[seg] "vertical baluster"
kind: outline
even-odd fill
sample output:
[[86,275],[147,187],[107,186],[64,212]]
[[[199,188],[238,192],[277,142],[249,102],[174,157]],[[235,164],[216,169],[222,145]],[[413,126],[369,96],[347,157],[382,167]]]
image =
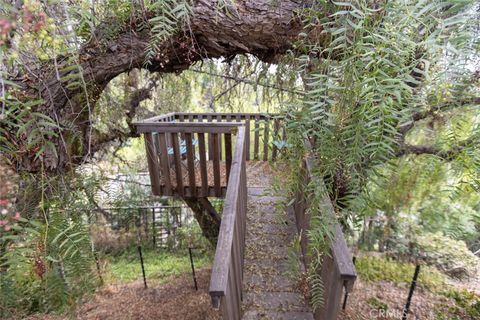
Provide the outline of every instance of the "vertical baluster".
[[187,160],[187,164],[189,180],[189,185],[191,192],[190,196],[196,197],[197,192],[196,191],[195,169],[193,143],[192,138],[193,140],[193,134],[191,133],[185,133],[186,151]]
[[177,186],[177,193],[181,196],[185,195],[184,194],[183,181],[182,169],[181,156],[180,152],[178,135],[175,131],[175,133],[172,133],[172,143],[174,154],[175,169]]
[[[217,136],[218,140],[218,153],[219,159],[221,162],[222,158],[222,142],[222,138],[221,134]],[[217,122],[222,122],[222,114],[217,114],[216,117]]]
[[259,159],[259,130],[260,132],[259,123],[259,115],[255,115],[254,120],[255,122],[254,131],[254,159],[257,160]]
[[278,143],[279,133],[279,119],[275,119],[274,122],[273,136],[272,147],[272,161],[275,161],[276,159],[277,154],[278,150],[277,146],[275,144],[276,140]]
[[168,158],[168,154],[166,140],[166,134],[164,133],[160,133],[156,136],[158,137],[158,142],[160,155],[159,155],[162,172],[164,178],[165,188],[165,195],[172,195],[172,187],[171,183],[169,163]]
[[[180,122],[184,122],[185,120],[185,116],[184,114],[180,114],[178,120]],[[185,136],[184,132],[181,132],[180,134],[181,140],[185,140]]]
[[201,179],[201,196],[206,197],[208,196],[208,188],[209,188],[208,184],[207,163],[206,156],[205,135],[204,133],[199,133],[198,135],[199,147],[200,169]]
[[264,124],[264,142],[263,159],[264,161],[268,161],[268,155],[269,137],[269,128],[270,122],[268,117],[265,117]]
[[151,178],[152,192],[155,195],[160,195],[160,176],[159,178],[160,171],[157,154],[156,152],[155,145],[153,140],[152,133],[145,133],[144,138],[146,147],[147,159],[149,174]]
[[228,186],[229,177],[232,163],[232,137],[231,133],[226,133],[225,136],[225,148],[226,168],[226,182]]
[[246,160],[249,161],[250,159],[250,116],[248,115],[246,115],[245,120],[245,146]]
[[218,144],[219,138],[219,134],[217,133],[213,133],[213,151],[214,155],[213,160],[213,164],[214,186],[215,194],[217,197],[221,197],[221,180],[220,173],[221,175],[220,168],[220,157],[219,142]]
[[[212,161],[214,157],[213,154],[213,136],[210,132],[208,135],[208,160],[211,161]],[[207,116],[207,122],[212,122],[212,115],[210,114],[208,115]]]

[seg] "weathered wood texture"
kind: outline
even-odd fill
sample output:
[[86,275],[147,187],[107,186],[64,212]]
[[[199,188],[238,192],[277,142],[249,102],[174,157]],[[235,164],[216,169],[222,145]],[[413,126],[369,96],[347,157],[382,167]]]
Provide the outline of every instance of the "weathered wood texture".
[[222,219],[211,277],[210,292],[212,303],[215,308],[220,308],[224,320],[235,320],[240,319],[241,315],[242,284],[243,280],[243,261],[244,257],[247,199],[246,168],[245,135],[245,129],[242,125],[238,130],[234,153],[223,211]]
[[[352,261],[352,257],[346,243],[343,233],[339,224],[335,222],[333,227],[334,237],[331,244],[330,253],[323,258],[321,270],[318,270],[322,277],[324,288],[324,302],[323,306],[315,311],[315,320],[332,320],[336,319],[340,310],[344,289],[348,292],[352,290],[356,277],[356,272]],[[310,228],[310,223],[311,213],[307,213],[309,202],[304,189],[297,192],[295,201],[292,208],[296,218],[297,232],[301,235],[300,244],[303,256],[303,261],[307,269],[310,260],[309,253],[308,231]],[[302,171],[304,187],[311,181],[312,158],[308,158],[303,161]],[[335,217],[334,208],[327,194],[325,194],[322,207],[325,210],[319,214]],[[323,185],[323,181],[316,181],[319,186]]]
[[232,137],[241,125],[245,127],[245,149],[246,159],[269,160],[273,161],[277,159],[279,152],[275,142],[280,139],[278,133],[284,122],[278,115],[265,114],[239,113],[171,113],[136,122],[137,133],[143,133],[145,137],[149,170],[152,180],[152,190],[155,195],[191,197],[225,197],[232,164],[232,155],[235,147],[232,143]]

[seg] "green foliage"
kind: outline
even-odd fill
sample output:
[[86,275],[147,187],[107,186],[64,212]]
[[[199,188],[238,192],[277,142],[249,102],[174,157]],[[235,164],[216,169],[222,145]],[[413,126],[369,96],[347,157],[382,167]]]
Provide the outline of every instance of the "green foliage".
[[21,224],[11,230],[11,234],[2,234],[0,238],[0,244],[7,247],[7,251],[2,257],[2,271],[0,275],[2,285],[0,289],[2,297],[0,304],[2,316],[38,312],[62,311],[71,307],[81,296],[90,291],[97,285],[97,279],[92,268],[93,257],[87,228],[82,221],[75,221],[63,214],[52,214],[46,223],[34,222],[21,219]]
[[[388,281],[392,282],[398,286],[404,287],[408,287],[411,282],[415,268],[415,265],[411,263],[404,263],[392,259],[386,258],[367,256],[357,257],[355,266],[358,274],[362,280],[375,282],[384,281]],[[419,287],[427,289],[434,292],[442,289],[446,282],[446,277],[434,268],[426,266],[422,266],[417,283]]]
[[[478,120],[458,121],[447,122],[446,130],[427,145],[433,150],[431,157],[416,161],[414,156],[391,160],[408,153],[405,145],[420,143],[405,133],[412,128],[417,129],[413,116],[418,112],[427,112],[426,119],[435,122],[437,111],[467,105],[479,88],[464,86],[475,78],[472,68],[465,68],[466,64],[476,65],[475,55],[478,51],[475,22],[475,1],[385,1],[377,6],[371,1],[356,0],[351,2],[319,1],[301,15],[307,25],[300,41],[295,44],[295,49],[305,54],[295,60],[306,90],[301,109],[290,108],[287,113],[291,120],[288,126],[290,145],[302,144],[307,138],[313,145],[315,178],[325,182],[326,192],[335,205],[339,216],[344,225],[358,228],[363,221],[364,234],[377,239],[379,250],[398,249],[397,243],[405,243],[404,253],[409,252],[408,235],[423,231],[418,224],[427,229],[443,228],[448,218],[455,225],[453,217],[447,209],[442,216],[437,216],[432,204],[439,198],[445,197],[445,185],[448,180],[452,196],[473,192],[478,184],[478,154],[472,141],[477,141],[479,127]],[[318,256],[322,256],[327,248],[322,242],[317,242]],[[292,157],[302,158],[304,152],[293,146]],[[468,217],[462,220],[462,226],[468,225]],[[329,231],[322,230],[323,240]],[[443,63],[448,55],[448,64]],[[477,106],[473,112],[479,114]],[[293,175],[302,176],[298,171]]]
[[150,32],[151,30],[152,35],[146,50],[144,66],[147,66],[151,64],[152,60],[162,58],[158,56],[159,52],[159,46],[179,30],[182,25],[189,23],[189,17],[192,13],[192,9],[188,1],[179,0],[181,1],[173,0],[160,0],[158,1],[153,1],[150,5],[149,9],[156,13],[155,17],[149,19],[148,22],[151,27]]
[[468,249],[463,241],[454,240],[445,236],[440,233],[425,233],[417,237],[416,242],[419,257],[422,257],[427,263],[436,267],[449,275],[456,277],[474,276],[478,273],[480,266],[480,260],[470,251]]
[[[382,9],[373,9],[370,1],[355,1],[350,3],[332,2],[319,4],[319,10],[306,15],[311,28],[320,28],[322,32],[315,43],[308,38],[303,44],[309,53],[298,60],[303,69],[307,90],[304,112],[309,115],[300,120],[305,122],[307,134],[317,141],[315,147],[322,160],[318,163],[320,173],[331,190],[334,185],[345,184],[348,188],[347,194],[340,194],[343,205],[353,205],[365,184],[366,178],[374,168],[395,156],[399,141],[399,125],[407,120],[415,109],[428,107],[424,96],[417,92],[419,86],[428,86],[431,75],[441,73],[436,65],[444,52],[440,49],[446,43],[469,47],[471,43],[462,43],[456,30],[464,27],[468,20],[471,3],[467,2],[453,4],[448,1],[433,2],[411,1],[387,1]],[[330,12],[329,19],[317,18],[316,13]],[[323,57],[317,60],[315,53]]]
[[[466,290],[450,289],[443,292],[446,297],[454,299],[456,306],[448,308],[448,312],[455,314],[460,314],[465,313],[474,319],[480,318],[480,297],[474,293]],[[445,319],[440,316],[439,319]]]
[[[143,248],[142,255],[143,255],[147,281],[163,283],[171,276],[189,272],[191,268],[187,249],[175,253],[153,249]],[[137,248],[133,245],[129,250],[125,251],[120,255],[111,257],[107,257],[107,264],[106,268],[107,276],[106,280],[113,283],[118,282],[124,283],[141,278],[142,274]],[[207,254],[193,250],[194,263],[196,268],[203,268],[211,265],[211,257]]]
[[388,306],[386,303],[375,297],[370,297],[367,301],[367,303],[373,307],[378,310],[386,311],[388,310]]

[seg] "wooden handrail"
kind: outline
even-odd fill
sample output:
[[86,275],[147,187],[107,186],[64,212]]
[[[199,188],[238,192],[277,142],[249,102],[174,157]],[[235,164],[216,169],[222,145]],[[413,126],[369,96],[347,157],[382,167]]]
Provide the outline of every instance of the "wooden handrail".
[[223,319],[233,320],[240,319],[241,313],[242,282],[243,278],[243,263],[245,243],[247,190],[246,177],[245,127],[239,127],[235,148],[223,210],[222,219],[212,271],[209,291],[212,301],[213,308],[220,308]]
[[[324,288],[324,302],[321,308],[316,309],[314,316],[316,320],[332,320],[336,319],[340,310],[343,290],[350,292],[357,277],[351,254],[348,248],[342,231],[340,225],[336,221],[335,214],[333,206],[326,192],[322,200],[323,214],[332,217],[335,221],[333,225],[333,229],[334,236],[332,240],[329,253],[323,257],[321,269],[316,271],[321,275]],[[310,228],[310,222],[311,214],[306,213],[310,202],[303,190],[298,190],[293,208],[296,219],[297,229],[300,236],[300,243],[305,266],[307,269],[310,262],[308,243],[308,231]],[[309,157],[303,160],[303,177],[305,187],[312,180],[312,169],[313,159]],[[315,181],[316,186],[325,190],[323,181]]]
[[213,123],[195,122],[143,122],[139,123],[135,123],[138,133],[153,132],[181,132],[196,133],[200,132],[207,133],[225,133],[229,132],[239,126],[239,123],[235,122],[217,122]]
[[155,123],[159,122],[179,120],[189,121],[201,119],[206,119],[209,117],[213,119],[219,119],[224,120],[231,119],[236,120],[255,119],[255,116],[262,120],[272,118],[280,116],[278,114],[264,113],[200,113],[178,112],[173,112],[167,114],[153,117],[137,122],[138,123]]

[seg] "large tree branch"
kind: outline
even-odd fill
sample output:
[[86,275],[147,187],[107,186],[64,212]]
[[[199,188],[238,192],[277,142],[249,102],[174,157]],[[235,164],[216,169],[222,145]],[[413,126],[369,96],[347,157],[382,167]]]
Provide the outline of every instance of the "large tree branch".
[[92,152],[96,152],[102,149],[107,145],[118,140],[122,141],[128,138],[138,136],[132,122],[140,105],[141,102],[151,98],[152,90],[158,85],[158,77],[150,80],[146,86],[131,93],[126,102],[121,109],[125,110],[126,122],[128,127],[127,131],[121,128],[110,128],[107,134],[95,134],[92,140]]
[[480,97],[468,97],[462,100],[450,101],[426,110],[418,111],[412,114],[411,119],[407,122],[403,123],[399,125],[399,133],[404,136],[414,127],[416,122],[432,117],[437,113],[455,109],[463,106],[471,104],[473,105],[480,104]]
[[418,155],[426,154],[433,155],[448,161],[452,160],[467,148],[474,145],[478,143],[479,139],[478,135],[474,135],[467,139],[460,141],[454,146],[446,150],[433,145],[417,145],[403,144],[395,155],[398,157],[411,154]]

